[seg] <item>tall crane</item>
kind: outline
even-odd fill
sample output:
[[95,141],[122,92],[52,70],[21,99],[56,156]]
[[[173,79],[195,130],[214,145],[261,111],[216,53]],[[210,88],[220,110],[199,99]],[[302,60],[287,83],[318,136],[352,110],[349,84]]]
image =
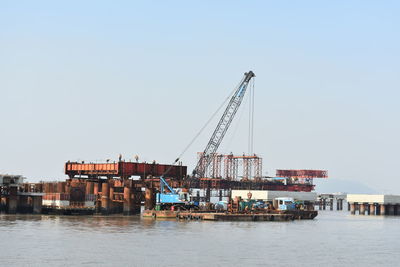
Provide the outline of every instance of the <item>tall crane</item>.
[[248,71],[250,72],[245,73],[243,78],[234,93],[220,120],[209,141],[204,151],[201,155],[194,171],[193,172],[195,176],[200,177],[204,177],[206,173],[207,168],[214,159],[216,155],[216,152],[225,135],[242,101],[247,88],[250,81],[255,75],[252,71]]

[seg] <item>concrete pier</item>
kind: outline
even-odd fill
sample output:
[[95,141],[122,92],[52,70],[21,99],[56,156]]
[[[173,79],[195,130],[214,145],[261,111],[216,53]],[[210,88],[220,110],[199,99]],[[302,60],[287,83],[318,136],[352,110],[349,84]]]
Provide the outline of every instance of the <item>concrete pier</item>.
[[365,215],[365,207],[364,203],[361,203],[359,206],[359,215]]
[[[346,193],[323,193],[318,195],[317,202],[319,206],[319,210],[326,210],[327,205],[329,206],[329,210],[333,211],[336,203],[336,210],[339,211],[343,210],[343,203],[346,198]],[[348,210],[350,210],[350,206],[348,204]]]
[[350,205],[350,210],[351,214],[356,214],[357,206],[359,202],[359,214],[364,216],[366,212],[369,215],[388,215],[392,216],[396,215],[400,215],[400,195],[378,195],[356,194],[348,194],[347,197],[348,202]]

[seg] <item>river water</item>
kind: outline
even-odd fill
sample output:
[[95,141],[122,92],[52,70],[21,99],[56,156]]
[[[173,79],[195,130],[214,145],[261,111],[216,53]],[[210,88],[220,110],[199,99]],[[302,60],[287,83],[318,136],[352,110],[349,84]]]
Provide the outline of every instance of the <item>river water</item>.
[[142,219],[138,216],[126,217],[121,216],[91,217],[28,215],[0,215],[1,266],[71,266],[75,265],[96,266],[271,266],[400,266],[400,217],[360,216],[352,216],[346,211],[320,211],[318,217],[311,221],[273,222],[248,222],[164,221],[155,221],[151,219]]

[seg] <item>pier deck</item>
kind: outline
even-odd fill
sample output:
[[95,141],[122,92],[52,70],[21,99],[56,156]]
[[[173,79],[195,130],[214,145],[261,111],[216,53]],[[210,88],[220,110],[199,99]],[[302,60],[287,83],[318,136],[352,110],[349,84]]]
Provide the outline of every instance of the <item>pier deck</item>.
[[377,194],[373,195],[365,194],[347,194],[347,200],[350,205],[351,214],[355,215],[358,210],[358,215],[400,215],[400,195],[389,195]]

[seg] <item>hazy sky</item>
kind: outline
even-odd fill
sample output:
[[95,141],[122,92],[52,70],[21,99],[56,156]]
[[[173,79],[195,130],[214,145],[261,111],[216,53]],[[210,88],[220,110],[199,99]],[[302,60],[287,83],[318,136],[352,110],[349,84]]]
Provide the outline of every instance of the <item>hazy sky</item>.
[[[174,160],[248,70],[255,71],[255,151],[264,158],[264,173],[273,174],[277,168],[312,168],[329,170],[330,178],[362,183],[384,193],[400,193],[399,153],[400,149],[399,101],[400,97],[400,6],[396,1],[94,1],[1,1],[0,6],[0,89],[1,95],[0,172],[22,174],[32,181],[65,179],[63,164],[68,160],[102,161],[108,158],[117,159],[120,152],[126,160],[139,154],[140,160],[168,163]],[[246,98],[219,152],[243,153],[247,150],[248,102]],[[195,164],[197,151],[203,150],[217,121],[214,121],[181,159],[192,170]]]

